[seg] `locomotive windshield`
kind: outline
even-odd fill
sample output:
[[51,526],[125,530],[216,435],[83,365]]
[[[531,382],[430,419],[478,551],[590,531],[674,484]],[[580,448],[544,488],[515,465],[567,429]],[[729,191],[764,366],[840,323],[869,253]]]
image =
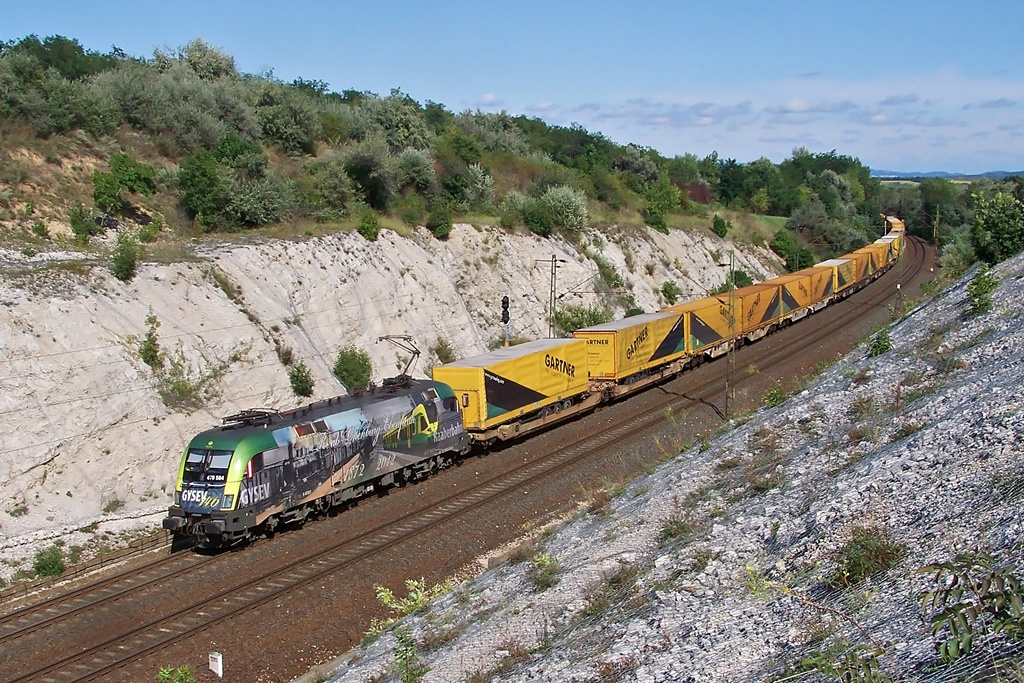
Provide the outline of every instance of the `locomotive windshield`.
[[186,459],[183,476],[183,482],[200,482],[223,483],[226,479],[228,468],[233,451],[227,450],[199,449],[190,449]]

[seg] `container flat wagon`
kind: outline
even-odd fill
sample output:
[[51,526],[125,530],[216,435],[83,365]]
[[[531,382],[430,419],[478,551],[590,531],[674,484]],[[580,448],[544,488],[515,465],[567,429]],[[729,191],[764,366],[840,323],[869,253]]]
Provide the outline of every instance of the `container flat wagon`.
[[687,349],[687,316],[677,312],[661,312],[634,316],[577,330],[573,334],[574,338],[586,341],[588,368],[592,392],[605,392],[612,398],[621,396],[681,372],[687,365],[691,357]]
[[432,372],[434,380],[450,386],[462,409],[465,427],[475,441],[487,443],[511,439],[558,422],[597,406],[602,396],[590,393],[587,366],[587,341],[582,339],[542,339],[520,345],[498,349],[489,353],[435,367]]

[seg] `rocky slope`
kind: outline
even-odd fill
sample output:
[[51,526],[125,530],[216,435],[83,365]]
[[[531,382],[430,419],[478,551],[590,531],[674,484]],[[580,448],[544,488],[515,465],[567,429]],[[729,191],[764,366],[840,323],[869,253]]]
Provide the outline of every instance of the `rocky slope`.
[[[385,229],[374,243],[351,232],[297,241],[270,241],[245,245],[203,243],[190,259],[171,264],[145,263],[127,285],[113,278],[105,266],[72,253],[46,252],[30,256],[10,250],[0,252],[0,341],[4,362],[0,375],[0,550],[7,563],[0,568],[2,580],[32,556],[39,543],[64,534],[67,545],[90,545],[95,531],[156,524],[170,500],[180,450],[192,435],[240,409],[259,407],[288,408],[301,403],[291,392],[283,354],[309,365],[315,381],[314,399],[345,393],[330,371],[339,349],[350,344],[370,352],[376,381],[398,373],[407,359],[397,347],[375,340],[385,334],[412,335],[423,354],[410,372],[423,377],[438,359],[429,351],[444,339],[464,358],[481,352],[504,335],[498,317],[500,297],[507,293],[512,301],[512,337],[546,337],[552,256],[563,260],[556,274],[560,305],[585,305],[595,300],[596,262],[565,241],[457,224],[449,240],[440,242],[420,228],[408,239]],[[664,305],[659,291],[664,281],[674,281],[686,295],[697,296],[723,281],[727,271],[713,264],[735,247],[737,265],[757,280],[772,276],[780,264],[767,250],[737,247],[702,234],[642,232],[619,235],[614,242],[592,232],[585,244],[615,268],[639,306],[652,311]],[[139,358],[139,344],[149,329],[150,314],[164,359],[163,372],[155,373]]]
[[683,453],[602,506],[583,512],[506,563],[461,586],[371,642],[307,676],[339,683],[392,680],[451,681],[670,681],[887,680],[912,681],[1021,680],[1024,643],[1000,636],[975,640],[974,654],[949,667],[940,663],[918,594],[936,588],[933,574],[918,569],[976,549],[992,553],[998,566],[1024,568],[1024,465],[1021,460],[1024,370],[1024,322],[1018,304],[1024,294],[1024,256],[996,268],[1001,280],[991,312],[965,319],[966,279],[891,326],[893,349],[873,358],[860,349],[830,369],[814,385],[716,439]]

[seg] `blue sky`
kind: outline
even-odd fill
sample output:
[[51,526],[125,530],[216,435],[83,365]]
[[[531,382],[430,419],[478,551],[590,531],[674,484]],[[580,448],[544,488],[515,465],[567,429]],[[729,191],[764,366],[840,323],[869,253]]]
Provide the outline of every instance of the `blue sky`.
[[0,0],[0,40],[58,34],[78,39],[86,48],[106,51],[114,44],[132,55],[151,56],[154,48],[178,47],[198,37],[234,56],[240,71],[327,81],[333,90],[366,90],[386,96],[395,87],[421,102],[436,101],[457,112],[469,109],[535,116],[557,126],[578,123],[615,141],[652,147],[665,155],[718,153],[745,163],[763,156],[779,163],[797,146],[855,156],[876,170],[975,172],[1024,169],[1024,4],[1021,0],[838,2],[720,0],[716,2],[449,1],[293,2],[190,0],[156,3],[117,1]]

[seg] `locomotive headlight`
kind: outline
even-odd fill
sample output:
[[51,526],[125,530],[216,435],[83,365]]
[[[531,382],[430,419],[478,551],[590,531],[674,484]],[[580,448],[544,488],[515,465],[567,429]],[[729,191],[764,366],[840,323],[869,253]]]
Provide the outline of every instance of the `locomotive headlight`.
[[225,495],[222,502],[221,509],[231,509],[233,504],[233,495]]
[[173,500],[173,504],[177,506],[180,506],[181,500],[180,501],[181,495],[180,491],[176,490],[174,491]]

